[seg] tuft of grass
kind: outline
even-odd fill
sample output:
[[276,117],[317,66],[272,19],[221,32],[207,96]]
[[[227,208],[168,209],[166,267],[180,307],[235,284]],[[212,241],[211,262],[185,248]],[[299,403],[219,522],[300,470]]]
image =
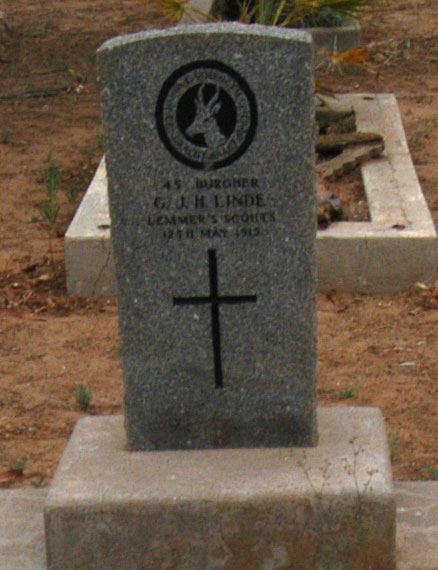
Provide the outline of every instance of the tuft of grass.
[[48,200],[41,209],[41,213],[43,217],[52,229],[56,222],[59,213],[60,207],[59,203],[56,201]]
[[22,475],[28,460],[27,456],[23,456],[22,458],[16,459],[12,462],[9,469],[18,475]]
[[390,458],[391,462],[395,461],[396,460],[398,456],[399,450],[400,436],[396,435],[391,438],[389,443],[390,447]]
[[10,129],[5,127],[5,128],[2,129],[0,137],[0,140],[2,144],[8,144],[10,141],[11,134],[11,130]]
[[45,174],[45,178],[48,195],[50,199],[55,197],[56,192],[59,186],[60,176],[59,170],[53,157],[53,151],[50,151],[48,158],[48,165]]
[[[222,0],[224,14],[218,14],[219,18],[229,12],[240,13],[238,18],[241,22],[288,27],[331,27],[341,25],[345,19],[355,18],[363,8],[372,4],[373,0]],[[187,0],[159,0],[161,12],[167,20],[174,22],[180,20],[184,14],[194,19],[200,16],[204,19],[211,19],[211,16],[190,6]]]
[[358,392],[357,388],[354,387],[350,385],[349,385],[344,388],[343,388],[339,394],[339,399],[343,400],[352,398],[356,397]]
[[75,395],[76,401],[79,407],[83,411],[87,411],[90,409],[92,400],[92,394],[91,392],[84,383],[78,383],[75,388]]
[[75,206],[78,199],[79,191],[74,187],[69,186],[66,190],[66,195],[69,206],[72,208]]
[[48,232],[48,244],[49,252],[52,268],[54,268],[53,240],[56,228],[56,222],[58,217],[60,206],[57,196],[57,191],[59,186],[60,178],[59,170],[53,157],[53,152],[50,151],[47,161],[47,165],[44,176],[47,194],[47,198],[43,203],[40,212],[43,218],[47,222]]
[[430,465],[427,465],[426,468],[430,479],[436,481],[438,480],[438,469]]
[[36,478],[31,481],[32,486],[35,488],[41,488],[45,486],[46,484],[45,478],[41,475],[38,475]]

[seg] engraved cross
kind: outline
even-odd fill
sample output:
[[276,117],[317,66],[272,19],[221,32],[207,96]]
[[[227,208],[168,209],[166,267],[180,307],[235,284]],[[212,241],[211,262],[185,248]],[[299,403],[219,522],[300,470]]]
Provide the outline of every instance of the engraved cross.
[[218,275],[216,254],[216,250],[210,249],[208,253],[210,293],[208,296],[178,297],[174,297],[173,302],[174,305],[189,305],[210,304],[211,310],[211,324],[212,342],[214,361],[215,383],[215,388],[223,388],[223,378],[221,354],[221,339],[220,330],[219,307],[222,304],[256,303],[257,299],[256,295],[246,295],[224,296],[218,294]]

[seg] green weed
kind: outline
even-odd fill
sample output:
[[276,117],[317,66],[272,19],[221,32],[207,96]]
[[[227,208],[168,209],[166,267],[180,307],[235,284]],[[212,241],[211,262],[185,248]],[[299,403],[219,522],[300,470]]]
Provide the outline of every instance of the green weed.
[[92,400],[92,394],[85,384],[80,383],[75,386],[75,393],[76,401],[79,407],[82,411],[86,411],[90,409]]
[[5,127],[6,128],[3,128],[1,132],[0,139],[1,143],[6,144],[8,144],[10,141],[11,131],[10,129]]
[[10,467],[11,471],[15,472],[21,475],[23,472],[28,460],[27,456],[23,456],[22,458],[16,459],[13,461]]
[[60,208],[60,204],[56,201],[47,201],[41,209],[41,213],[43,217],[51,227],[55,225],[59,212]]
[[340,392],[339,397],[341,400],[353,398],[357,396],[357,392],[358,392],[357,388],[354,387],[350,385],[348,385]]
[[[236,12],[237,18],[244,23],[254,23],[287,27],[329,27],[341,25],[345,19],[357,17],[359,13],[363,8],[372,4],[373,0],[228,0],[224,0],[218,4],[218,13],[214,15],[220,18],[228,13]],[[197,21],[200,15],[203,20],[216,19],[204,12],[191,6],[187,0],[159,0],[164,17],[170,21],[179,21],[184,14]]]
[[50,199],[54,198],[59,185],[60,178],[60,174],[55,161],[53,157],[53,153],[51,150],[48,157],[48,164],[45,177],[48,194]]
[[438,479],[438,469],[430,465],[427,465],[428,476],[429,476],[431,480],[437,481]]
[[400,437],[397,435],[391,438],[389,443],[390,447],[390,458],[391,462],[395,461],[396,460],[398,456],[399,450]]
[[60,205],[57,196],[57,192],[60,180],[60,174],[53,156],[52,150],[50,152],[47,161],[47,167],[44,173],[44,177],[47,194],[47,198],[43,203],[40,212],[48,227],[48,234],[49,254],[52,268],[54,268],[53,240],[56,229],[56,224],[60,208]]
[[32,486],[36,488],[41,488],[45,486],[46,484],[45,478],[43,476],[39,475],[36,478],[31,481]]
[[341,529],[346,533],[352,532],[351,538],[343,539],[349,541],[349,547],[354,554],[356,564],[354,568],[371,568],[373,555],[363,544],[367,541],[369,533],[368,522],[369,511],[367,504],[367,496],[373,492],[372,481],[378,470],[367,470],[365,480],[359,464],[359,458],[364,451],[356,437],[352,437],[349,442],[352,453],[352,458],[342,457],[344,471],[353,480],[355,491],[353,501],[345,503],[341,512],[333,501],[331,491],[326,492],[326,488],[331,484],[331,480],[335,475],[337,467],[328,461],[321,467],[310,468],[306,463],[306,452],[303,453],[304,459],[298,461],[298,465],[302,470],[313,495],[313,510],[315,517],[309,527],[315,537],[312,546],[313,551],[317,556],[321,570],[336,570],[341,568],[338,558],[339,536]]
[[71,206],[74,206],[76,203],[78,196],[78,191],[77,189],[73,187],[69,187],[66,191],[66,194],[68,202]]

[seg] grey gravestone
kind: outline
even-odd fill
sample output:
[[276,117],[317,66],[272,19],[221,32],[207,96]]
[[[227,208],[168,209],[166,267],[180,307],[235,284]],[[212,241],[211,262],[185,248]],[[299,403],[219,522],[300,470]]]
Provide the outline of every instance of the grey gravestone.
[[216,24],[157,30],[109,40],[97,51],[106,138],[112,234],[118,277],[120,322],[125,383],[125,424],[129,443],[134,450],[227,447],[267,447],[316,444],[316,346],[314,246],[315,228],[313,61],[311,38],[306,32],[235,24]]

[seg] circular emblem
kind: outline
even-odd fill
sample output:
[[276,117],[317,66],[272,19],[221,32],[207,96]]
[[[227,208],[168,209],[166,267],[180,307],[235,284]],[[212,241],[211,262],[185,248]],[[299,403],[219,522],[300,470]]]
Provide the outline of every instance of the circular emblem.
[[159,135],[167,150],[179,161],[193,168],[205,170],[212,170],[228,166],[242,156],[252,142],[257,126],[257,111],[256,100],[247,83],[235,70],[220,62],[207,60],[190,63],[180,68],[170,75],[161,88],[156,107],[156,122]]

